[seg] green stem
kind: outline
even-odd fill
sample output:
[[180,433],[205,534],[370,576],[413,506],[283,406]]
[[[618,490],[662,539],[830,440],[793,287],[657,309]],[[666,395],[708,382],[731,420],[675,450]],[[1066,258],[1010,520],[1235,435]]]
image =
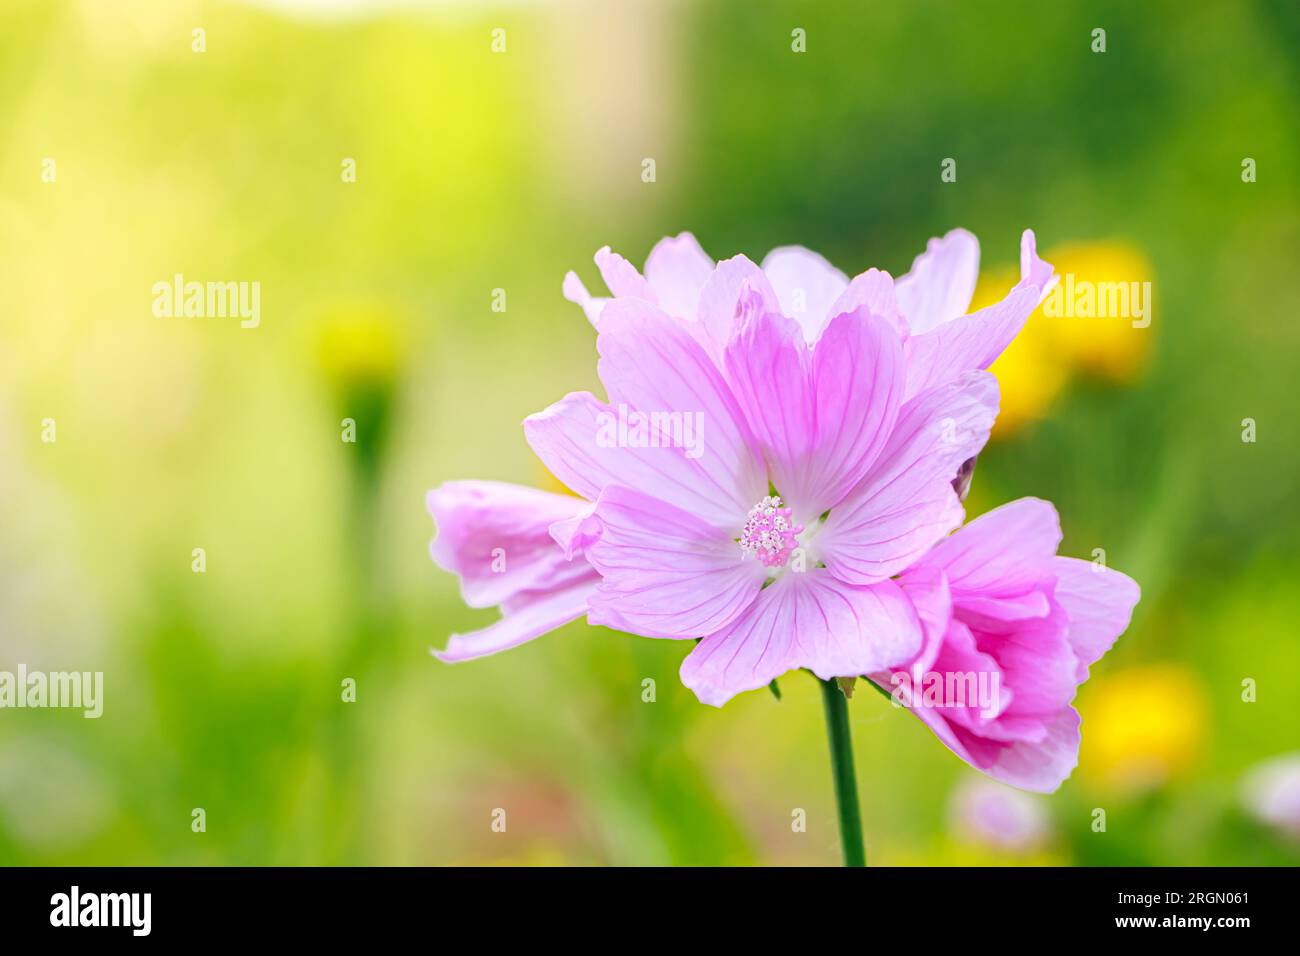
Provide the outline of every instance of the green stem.
[[847,701],[836,681],[819,680],[822,693],[839,818],[840,834],[845,867],[866,867],[866,858],[852,751]]

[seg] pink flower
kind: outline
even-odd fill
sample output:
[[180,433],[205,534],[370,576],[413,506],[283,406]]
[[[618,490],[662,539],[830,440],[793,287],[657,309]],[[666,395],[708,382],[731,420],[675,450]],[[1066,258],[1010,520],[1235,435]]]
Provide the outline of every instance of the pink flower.
[[966,839],[1012,853],[1030,852],[1045,843],[1050,831],[1048,816],[1039,799],[982,778],[974,778],[963,782],[953,793],[951,804],[951,817],[955,829]]
[[1300,841],[1300,753],[1291,753],[1272,758],[1252,767],[1243,778],[1241,786],[1241,799],[1246,808],[1254,818],[1279,830],[1294,840]]
[[[961,522],[963,512],[951,484],[961,465],[982,449],[996,411],[997,385],[985,371],[1049,289],[1051,268],[1036,257],[1031,232],[1022,239],[1022,279],[1004,301],[965,318],[979,261],[975,238],[960,230],[932,243],[901,281],[873,269],[851,280],[802,248],[775,250],[760,268],[741,256],[714,265],[688,233],[657,244],[642,273],[606,248],[596,262],[614,298],[595,299],[570,274],[564,288],[598,328],[599,371],[609,402],[576,392],[524,421],[527,439],[549,469],[584,501],[484,483],[451,484],[430,494],[430,508],[440,528],[434,559],[464,578],[467,600],[502,604],[504,619],[488,629],[453,639],[443,658],[459,660],[511,647],[586,612],[589,621],[648,636],[701,640],[682,665],[682,679],[705,703],[718,704],[800,666],[824,678],[874,673],[914,660],[923,649],[923,618],[894,579]],[[511,563],[522,548],[523,567],[494,583],[483,567],[494,547]],[[544,531],[558,544],[547,551]]]
[[992,777],[1028,790],[1047,792],[1057,789],[1078,762],[1080,717],[1071,704],[1091,665],[1101,658],[1127,626],[1140,594],[1137,584],[1123,573],[1084,561],[1055,555],[1062,536],[1055,508],[1047,502],[1027,497],[1003,506],[976,519],[942,541],[898,579],[925,623],[926,645],[907,669],[872,676],[913,712],[959,757]]

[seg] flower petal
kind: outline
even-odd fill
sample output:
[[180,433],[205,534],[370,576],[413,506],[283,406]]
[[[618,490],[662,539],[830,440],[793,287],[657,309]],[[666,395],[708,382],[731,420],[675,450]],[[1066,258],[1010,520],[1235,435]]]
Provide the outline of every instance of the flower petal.
[[837,577],[849,583],[863,585],[888,578],[908,568],[962,521],[963,510],[950,483],[960,464],[983,448],[996,414],[998,391],[995,379],[985,372],[969,372],[957,380],[905,404],[886,446],[862,482],[832,511],[812,544],[818,556]]
[[606,297],[593,297],[588,291],[585,286],[575,272],[569,270],[564,279],[562,289],[565,299],[579,305],[583,310],[589,322],[596,328],[604,304],[610,300]]
[[[708,419],[703,419],[703,429],[697,434],[693,431],[702,420],[692,417],[689,447],[671,447],[671,434],[654,438],[661,447],[639,447],[619,437],[620,414],[587,392],[575,392],[523,421],[526,440],[548,469],[567,487],[592,502],[608,485],[622,485],[639,490],[686,510],[719,527],[740,529],[748,509],[756,499],[742,499],[732,482],[732,476],[722,470],[723,458],[710,455]],[[637,413],[623,409],[623,420],[635,427]]]
[[822,679],[862,675],[893,666],[914,656],[922,643],[921,625],[913,607],[896,584],[890,580],[869,588],[849,587],[818,568],[804,573],[786,573],[759,594],[758,599],[728,628],[705,638],[682,662],[681,679],[703,703],[720,706],[738,693],[759,688],[791,669],[806,667]]
[[979,244],[975,236],[963,229],[954,229],[941,238],[931,238],[925,251],[914,260],[911,270],[895,284],[897,296],[911,334],[919,335],[967,313],[977,283],[979,263]]
[[1088,667],[1104,655],[1129,625],[1133,610],[1140,598],[1140,588],[1134,580],[1115,570],[1083,560],[1065,557],[1054,557],[1051,563],[1057,577],[1054,599],[1064,608],[1069,620],[1068,629],[1069,641],[1079,661],[1078,681],[1086,680]]
[[1042,734],[1035,740],[1001,741],[984,738],[965,728],[949,722],[941,709],[918,707],[910,711],[932,730],[942,743],[965,762],[994,778],[1025,790],[1047,793],[1056,791],[1077,765],[1080,742],[1080,721],[1078,713],[1071,707],[1045,718],[1041,725]]
[[1026,230],[1022,239],[1022,276],[1020,281],[1001,302],[964,317],[938,325],[926,332],[912,335],[906,340],[904,347],[908,370],[907,399],[950,381],[966,370],[988,368],[1014,338],[1050,288],[1052,267],[1036,256],[1033,232]]
[[576,516],[587,504],[581,499],[511,484],[491,481],[459,481],[446,483],[427,494],[427,506],[438,532],[430,546],[431,559],[442,568],[460,577],[463,599],[472,607],[494,606],[523,591],[561,588],[591,574],[585,559],[569,560],[548,532],[550,524]]
[[1055,570],[1053,560],[1062,536],[1057,512],[1050,502],[1030,497],[1016,500],[980,516],[937,544],[920,563],[924,566],[942,568],[947,576],[954,603],[959,606],[965,598],[1013,598],[1050,587]]
[[632,489],[611,485],[601,495],[594,513],[601,526],[599,537],[587,546],[587,558],[603,577],[598,595],[591,599],[589,621],[652,636],[695,638],[726,627],[753,602],[767,573],[758,561],[746,560],[732,537],[677,507]]
[[837,316],[864,307],[873,314],[885,320],[898,333],[900,340],[906,337],[908,331],[895,292],[895,284],[889,273],[875,269],[871,269],[855,277],[845,290],[828,309],[828,319],[833,319]]
[[700,294],[714,270],[714,262],[704,251],[691,233],[684,232],[675,237],[667,237],[659,241],[651,251],[645,265],[645,277],[663,309],[674,318],[696,320]]
[[774,482],[798,522],[808,522],[839,502],[861,479],[887,442],[897,416],[902,381],[901,348],[890,326],[864,309],[834,318],[817,349],[809,349],[794,321],[778,314],[746,310],[746,317],[727,347],[724,358],[728,379],[758,441]]
[[602,277],[610,291],[616,297],[635,297],[651,303],[657,303],[657,297],[646,280],[629,261],[620,255],[611,251],[610,247],[606,246],[599,249],[594,258]]
[[697,334],[714,360],[720,360],[723,349],[736,329],[738,310],[742,295],[747,289],[758,296],[762,304],[762,311],[779,312],[781,307],[778,299],[763,271],[745,256],[739,255],[718,263],[712,275],[701,290],[697,312]]
[[451,635],[445,650],[431,652],[442,662],[453,663],[490,655],[526,643],[578,618],[587,612],[587,602],[595,593],[598,580],[594,571],[583,562],[581,566],[589,573],[586,578],[564,589],[548,592],[530,592],[514,599],[512,608],[496,623],[475,632]]
[[667,450],[678,455],[692,454],[690,460],[703,477],[701,493],[711,500],[734,504],[734,515],[723,527],[737,532],[749,508],[767,492],[767,480],[761,457],[744,415],[714,362],[691,334],[657,308],[632,298],[612,301],[603,311],[597,345],[600,356],[597,370],[613,404],[624,404],[639,413],[689,416],[696,427],[694,448]]
[[777,296],[783,314],[794,319],[802,329],[806,342],[816,342],[828,320],[834,317],[830,307],[849,285],[848,277],[820,255],[800,246],[787,246],[774,249],[763,259],[762,268]]

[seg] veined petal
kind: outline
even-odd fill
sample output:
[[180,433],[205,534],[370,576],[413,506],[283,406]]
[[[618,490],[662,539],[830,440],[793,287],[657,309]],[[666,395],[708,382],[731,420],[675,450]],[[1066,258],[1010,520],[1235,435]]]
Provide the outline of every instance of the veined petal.
[[913,607],[896,584],[890,580],[869,588],[849,587],[818,568],[804,573],[787,573],[761,592],[749,609],[729,627],[705,638],[682,662],[681,679],[703,703],[720,706],[738,693],[762,687],[792,668],[807,667],[822,679],[861,675],[888,668],[915,656],[922,642],[921,624]]
[[897,281],[895,287],[900,306],[911,334],[920,335],[967,313],[978,280],[979,244],[975,236],[963,229],[954,229],[941,238],[933,238],[928,242],[926,251],[916,258],[909,273]]
[[906,341],[904,347],[908,370],[907,399],[947,382],[969,369],[987,369],[1014,338],[1050,288],[1052,267],[1037,257],[1032,230],[1026,230],[1022,239],[1022,276],[1020,281],[1002,301],[965,317],[937,325],[923,333],[914,333]]
[[529,592],[513,599],[511,609],[496,623],[468,634],[452,634],[444,651],[431,651],[441,661],[451,663],[487,656],[526,643],[578,618],[587,612],[587,600],[595,594],[598,579],[594,571],[583,561],[580,566],[585,569],[585,577],[566,588],[548,592]]
[[995,379],[985,372],[972,372],[905,405],[885,447],[862,482],[832,511],[813,543],[815,551],[837,577],[849,583],[863,585],[888,578],[908,568],[962,521],[963,511],[950,483],[960,464],[983,448],[996,414],[998,393]]
[[787,246],[774,249],[763,259],[762,268],[778,298],[782,313],[798,323],[807,342],[816,342],[827,322],[837,313],[831,313],[831,306],[850,284],[847,276],[818,254],[800,246]]
[[638,491],[613,485],[602,492],[594,514],[601,524],[600,535],[587,546],[587,557],[603,578],[598,594],[591,599],[589,621],[652,636],[695,638],[726,627],[755,600],[767,572],[757,560],[746,560],[732,537],[685,511]]
[[[629,409],[615,410],[586,392],[574,392],[523,422],[526,440],[548,469],[567,487],[593,502],[608,485],[622,485],[643,491],[695,514],[720,528],[738,529],[755,498],[743,498],[751,489],[738,489],[725,457],[711,454],[709,419],[690,418],[691,441],[684,447],[672,447],[672,436],[649,428],[653,420]],[[659,447],[635,445],[621,434],[644,424],[642,440],[656,442]],[[685,440],[687,419],[678,415]],[[695,432],[702,421],[703,430]]]
[[734,503],[734,520],[722,526],[737,531],[750,507],[767,492],[767,477],[758,449],[741,410],[713,360],[691,334],[657,308],[634,299],[618,299],[605,306],[597,346],[600,357],[597,370],[613,404],[624,404],[643,415],[687,415],[695,426],[695,448],[669,450],[683,456],[688,451],[709,489],[700,490],[712,500]]
[[800,522],[810,521],[840,501],[862,478],[887,442],[897,417],[902,380],[901,349],[894,331],[883,321],[862,309],[835,317],[815,350],[806,345],[795,322],[776,313],[747,311],[746,318],[726,348],[724,363],[730,384],[761,447],[777,489]]

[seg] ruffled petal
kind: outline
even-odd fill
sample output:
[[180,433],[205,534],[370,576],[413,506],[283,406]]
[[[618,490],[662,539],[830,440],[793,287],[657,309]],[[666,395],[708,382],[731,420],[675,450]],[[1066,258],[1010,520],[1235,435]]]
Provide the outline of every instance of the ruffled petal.
[[581,499],[502,482],[484,481],[448,482],[427,494],[427,507],[436,524],[436,535],[430,546],[431,557],[440,567],[460,577],[463,599],[472,607],[492,607],[523,591],[563,588],[591,573],[584,559],[569,560],[551,537],[548,527],[554,522],[574,517],[587,505]]
[[1115,570],[1075,558],[1055,557],[1051,563],[1057,577],[1054,598],[1064,609],[1069,619],[1068,630],[1069,641],[1079,661],[1078,681],[1086,679],[1089,666],[1101,658],[1128,627],[1134,609],[1140,598],[1140,588],[1134,580]]

